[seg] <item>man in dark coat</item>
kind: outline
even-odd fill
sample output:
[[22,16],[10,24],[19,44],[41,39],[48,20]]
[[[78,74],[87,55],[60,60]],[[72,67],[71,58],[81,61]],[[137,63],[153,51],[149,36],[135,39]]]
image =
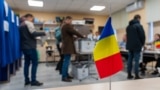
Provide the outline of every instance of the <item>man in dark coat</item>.
[[127,38],[126,48],[129,52],[128,54],[129,58],[128,56],[128,61],[127,65],[128,65],[127,69],[128,73],[128,77],[126,78],[130,79],[134,78],[133,77],[131,73],[132,73],[132,63],[134,58],[135,64],[134,69],[135,75],[135,79],[140,79],[139,74],[139,66],[140,54],[143,47],[145,43],[145,33],[143,27],[140,23],[141,16],[139,15],[135,15],[133,20],[130,21],[128,26],[126,30]]
[[72,18],[73,17],[67,16],[65,19],[65,24],[62,28],[62,33],[61,31],[62,37],[62,52],[64,55],[64,59],[62,69],[62,81],[69,82],[71,82],[72,76],[71,78],[68,74],[68,70],[71,56],[71,54],[75,54],[76,53],[74,43],[74,35],[78,36],[79,37],[83,38],[83,36],[75,30],[74,29],[72,25],[71,26]]

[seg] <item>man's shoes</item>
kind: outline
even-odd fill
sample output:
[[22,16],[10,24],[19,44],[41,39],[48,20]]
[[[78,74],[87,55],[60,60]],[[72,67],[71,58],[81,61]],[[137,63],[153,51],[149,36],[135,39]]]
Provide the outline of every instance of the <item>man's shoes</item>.
[[27,86],[31,84],[30,82],[25,82],[25,84],[23,85]]
[[31,82],[31,86],[42,86],[44,84],[38,81],[34,81],[36,82]]
[[72,80],[68,78],[64,78],[63,80],[62,78],[62,81],[67,82],[72,82]]
[[59,69],[59,74],[62,75],[62,71],[60,70]]
[[73,77],[71,76],[66,77],[69,79],[73,79]]
[[137,76],[133,79],[143,79],[139,76]]
[[143,76],[145,76],[146,72],[145,74],[145,71],[142,71],[141,74]]
[[62,75],[62,73],[60,73],[58,74]]
[[156,75],[160,73],[156,70],[150,74],[155,75]]
[[58,68],[54,69],[57,71],[60,69]]
[[127,79],[133,79],[133,76],[132,75],[128,75]]

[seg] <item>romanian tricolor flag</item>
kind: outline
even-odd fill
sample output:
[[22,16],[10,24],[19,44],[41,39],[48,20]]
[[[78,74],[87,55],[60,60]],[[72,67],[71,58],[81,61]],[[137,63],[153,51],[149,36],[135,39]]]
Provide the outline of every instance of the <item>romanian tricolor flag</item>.
[[160,48],[160,41],[156,41],[155,43],[155,47],[158,48]]
[[101,34],[99,41],[97,42],[95,47],[94,50],[93,55],[94,53],[94,59],[99,75],[101,79],[112,75],[123,69],[123,65],[121,56],[118,44],[116,40],[116,37],[115,37],[113,29],[111,23],[111,16],[108,20],[108,21]]

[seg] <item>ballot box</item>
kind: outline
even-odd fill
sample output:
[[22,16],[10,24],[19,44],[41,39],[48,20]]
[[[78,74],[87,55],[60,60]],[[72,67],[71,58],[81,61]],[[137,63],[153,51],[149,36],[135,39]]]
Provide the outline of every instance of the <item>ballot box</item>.
[[79,53],[92,53],[96,43],[96,41],[85,39],[79,39],[81,40],[76,40],[75,43],[76,52]]

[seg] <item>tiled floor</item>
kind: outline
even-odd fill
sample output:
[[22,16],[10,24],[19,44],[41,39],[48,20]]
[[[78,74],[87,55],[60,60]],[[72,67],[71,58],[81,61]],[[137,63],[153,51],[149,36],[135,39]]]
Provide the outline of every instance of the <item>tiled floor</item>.
[[[112,82],[111,86],[110,88],[110,84],[106,82],[107,83],[98,83],[94,84],[80,85],[72,86],[62,87],[56,88],[40,89],[34,89],[37,90],[159,90],[160,88],[159,81],[160,83],[160,78],[150,78],[148,79],[131,80],[125,81]],[[153,83],[155,84],[150,84]]]
[[[59,72],[55,71],[55,65],[46,66],[46,64],[42,63],[43,64],[39,64],[38,72],[37,76],[38,80],[44,83],[44,85],[40,87],[32,87],[30,86],[24,87],[23,68],[21,68],[18,72],[17,70],[16,75],[11,77],[11,81],[9,83],[3,84],[0,85],[0,90],[27,90],[40,89],[49,88],[60,87],[72,85],[77,85],[88,84],[95,83],[108,82],[109,80],[109,78],[104,79],[100,80],[96,80],[93,78],[88,78],[80,82],[79,80],[74,80],[70,83],[62,82],[61,79],[61,75],[60,77]],[[122,71],[112,77],[112,81],[123,81],[128,79],[126,79],[127,75],[126,72]],[[93,66],[92,69],[93,70],[94,70]],[[146,77],[148,77],[147,75]]]

